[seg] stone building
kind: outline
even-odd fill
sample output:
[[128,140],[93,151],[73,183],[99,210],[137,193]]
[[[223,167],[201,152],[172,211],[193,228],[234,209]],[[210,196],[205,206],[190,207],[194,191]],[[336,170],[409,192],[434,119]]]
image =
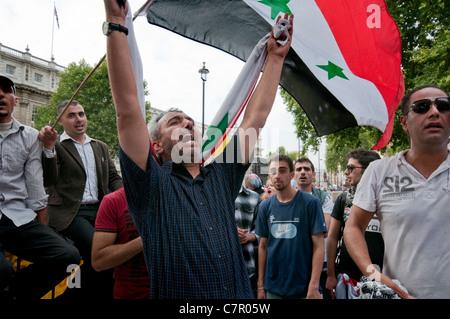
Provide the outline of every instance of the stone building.
[[8,76],[14,81],[16,88],[16,95],[18,99],[18,104],[15,109],[13,115],[20,123],[27,125],[31,125],[38,106],[47,105],[52,94],[56,92],[60,78],[60,72],[64,71],[64,67],[55,63],[54,60],[49,61],[33,56],[27,46],[24,52],[11,48],[0,43],[0,72]]

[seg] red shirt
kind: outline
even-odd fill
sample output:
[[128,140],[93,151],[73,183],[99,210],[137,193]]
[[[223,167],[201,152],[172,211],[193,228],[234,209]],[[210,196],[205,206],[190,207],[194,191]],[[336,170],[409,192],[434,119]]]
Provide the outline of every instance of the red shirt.
[[[128,211],[124,190],[122,188],[105,196],[102,201],[99,208],[95,224],[95,231],[113,232],[117,233],[116,244],[124,244],[140,236]],[[143,254],[142,252],[120,266],[115,267],[114,274],[115,283],[114,290],[114,299],[146,299],[150,298],[150,281],[147,269],[145,263]]]

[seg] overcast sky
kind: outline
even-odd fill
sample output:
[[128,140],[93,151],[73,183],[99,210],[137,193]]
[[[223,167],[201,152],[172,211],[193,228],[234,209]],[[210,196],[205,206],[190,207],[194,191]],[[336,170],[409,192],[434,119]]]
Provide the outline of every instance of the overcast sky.
[[[205,92],[205,122],[209,123],[222,103],[243,66],[243,62],[232,56],[219,50],[184,38],[171,32],[149,24],[145,17],[138,17],[134,23],[137,41],[143,62],[144,78],[148,81],[149,95],[147,99],[153,107],[164,110],[173,107],[180,108],[200,123],[202,118],[202,82],[198,72],[204,61],[209,71]],[[106,51],[106,40],[101,27],[105,18],[103,1],[99,0],[2,0],[0,12],[0,44],[22,51],[28,46],[32,55],[49,60],[52,52],[56,63],[65,66],[72,62],[78,62],[83,58],[91,67],[96,64]],[[289,151],[298,151],[298,143],[293,122],[293,115],[287,112],[278,93],[273,108],[262,134],[263,157],[270,151],[274,151],[280,146],[284,146]],[[141,7],[145,0],[129,0],[133,13]],[[53,9],[55,3],[59,19],[59,29],[54,18]],[[317,167],[317,154],[310,154],[311,158]],[[322,149],[321,158],[325,157]]]

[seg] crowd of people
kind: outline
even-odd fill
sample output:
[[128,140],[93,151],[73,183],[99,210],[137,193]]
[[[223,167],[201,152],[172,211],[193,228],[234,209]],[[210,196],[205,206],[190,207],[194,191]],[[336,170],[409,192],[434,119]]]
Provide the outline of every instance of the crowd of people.
[[[375,151],[356,149],[348,153],[345,174],[351,189],[341,194],[334,203],[329,193],[314,187],[314,164],[305,157],[294,161],[282,154],[270,158],[265,189],[257,176],[246,177],[253,148],[239,133],[251,129],[260,132],[273,105],[284,60],[290,48],[290,38],[283,46],[271,35],[267,43],[268,57],[264,72],[248,104],[238,131],[223,152],[223,157],[234,161],[213,161],[205,166],[193,160],[200,151],[199,133],[192,119],[182,111],[172,109],[154,118],[148,130],[141,111],[125,32],[120,27],[107,34],[107,58],[110,83],[117,115],[121,177],[117,172],[105,143],[86,135],[87,121],[83,106],[78,101],[63,101],[58,108],[63,134],[48,126],[39,131],[18,122],[12,115],[17,100],[14,82],[4,74],[0,76],[0,298],[38,299],[67,276],[67,265],[81,264],[81,288],[68,289],[61,298],[149,299],[241,299],[358,298],[360,278],[368,278],[392,290],[399,298],[450,298],[450,283],[442,279],[448,277],[450,266],[450,219],[446,218],[450,201],[450,159],[448,145],[450,133],[449,93],[433,85],[421,86],[406,94],[401,103],[401,124],[410,141],[410,148],[390,157],[381,158]],[[114,0],[105,0],[106,20],[124,26],[127,7]],[[15,272],[5,255],[6,251],[31,262],[28,267]],[[174,161],[172,151],[176,146],[178,153],[191,154],[192,160]],[[293,25],[293,16],[287,14],[283,17]]]

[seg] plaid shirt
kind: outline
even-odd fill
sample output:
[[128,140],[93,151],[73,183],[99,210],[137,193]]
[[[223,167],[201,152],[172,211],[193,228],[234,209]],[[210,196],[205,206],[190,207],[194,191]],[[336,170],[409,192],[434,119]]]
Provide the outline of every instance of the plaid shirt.
[[259,237],[255,233],[255,226],[258,209],[261,199],[259,194],[244,187],[242,187],[235,202],[235,215],[237,226],[242,229],[247,229],[249,233],[253,233],[257,237],[257,242],[249,242],[242,246],[243,253],[246,264],[249,277],[253,276],[256,272],[255,263],[255,253],[258,245]]
[[150,151],[146,171],[140,170],[120,148],[119,153],[121,164],[125,191],[129,208],[144,245],[144,253],[151,280],[151,298],[169,299],[167,298],[186,299],[252,298],[252,293],[237,233],[234,211],[234,202],[248,166],[240,164],[223,164],[213,163],[201,169],[199,176],[193,179],[183,165],[166,161],[162,166],[158,165]]

